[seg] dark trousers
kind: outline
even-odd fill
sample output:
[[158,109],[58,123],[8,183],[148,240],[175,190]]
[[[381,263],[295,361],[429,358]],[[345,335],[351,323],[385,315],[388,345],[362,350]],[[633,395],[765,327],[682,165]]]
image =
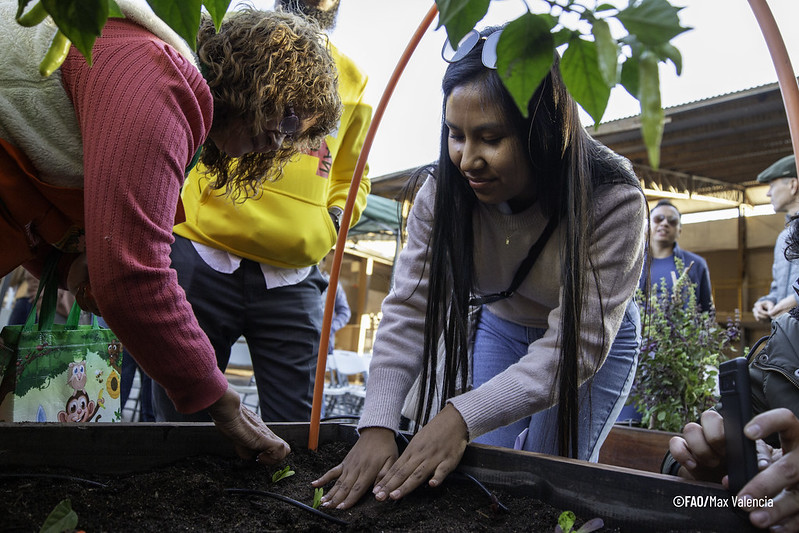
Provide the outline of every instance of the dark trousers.
[[[176,235],[171,254],[172,266],[177,272],[179,283],[184,290],[202,329],[208,336],[214,348],[219,368],[225,371],[230,358],[231,348],[240,336],[244,336],[249,347],[259,396],[260,413],[264,422],[309,421],[323,312],[321,295],[327,284],[316,266],[304,280],[294,285],[267,289],[259,263],[244,259],[238,269],[230,274],[219,273],[204,263],[189,240]],[[177,412],[163,389],[155,383],[153,388],[158,421],[209,421],[207,412],[185,415]]]
[[[124,409],[129,398],[136,372],[138,371],[140,375],[140,383],[138,401],[139,416],[138,421],[143,422],[152,422],[156,421],[154,412],[152,387],[154,382],[138,365],[136,361],[126,349],[123,349],[122,364],[120,374],[120,406]],[[99,325],[104,328],[109,328],[103,317],[97,317]]]
[[141,369],[127,350],[123,350],[123,354],[121,374],[121,406],[124,408],[129,397],[136,372],[140,373],[140,384],[138,400],[139,402],[139,416],[138,421],[143,422],[154,422],[155,418],[152,393],[153,380],[145,373]]

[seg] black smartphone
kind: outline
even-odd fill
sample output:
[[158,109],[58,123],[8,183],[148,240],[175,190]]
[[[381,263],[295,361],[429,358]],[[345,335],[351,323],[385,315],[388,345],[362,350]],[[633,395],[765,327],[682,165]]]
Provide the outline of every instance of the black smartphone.
[[757,460],[755,442],[744,435],[743,428],[753,417],[752,409],[748,363],[746,358],[741,357],[721,362],[719,369],[719,379],[721,398],[721,413],[723,418],[726,446],[726,456],[728,469],[729,490],[736,495],[740,490],[757,472]]

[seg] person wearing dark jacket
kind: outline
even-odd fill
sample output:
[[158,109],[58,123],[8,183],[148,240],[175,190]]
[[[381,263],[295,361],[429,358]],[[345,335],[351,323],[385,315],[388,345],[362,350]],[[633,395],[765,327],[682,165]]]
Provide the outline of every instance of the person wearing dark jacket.
[[[799,485],[795,474],[799,469],[799,398],[799,307],[794,308],[772,320],[771,334],[762,350],[753,349],[749,359],[752,407],[754,417],[744,428],[745,436],[757,442],[759,473],[742,488],[737,497],[747,494],[749,501],[772,502],[764,506],[743,506],[749,512],[752,524],[761,528],[772,527],[771,531],[799,531]],[[663,473],[701,481],[725,482],[727,471],[724,426],[719,404],[701,415],[700,420],[686,425],[681,436],[673,437],[661,467]],[[785,256],[788,261],[799,259],[799,217],[792,217],[790,225]],[[799,279],[791,286],[795,294],[799,295]]]

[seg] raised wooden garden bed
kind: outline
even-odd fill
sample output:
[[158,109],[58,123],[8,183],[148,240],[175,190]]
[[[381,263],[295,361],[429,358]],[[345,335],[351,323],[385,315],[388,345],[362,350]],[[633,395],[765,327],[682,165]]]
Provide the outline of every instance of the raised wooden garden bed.
[[[534,502],[539,501],[558,510],[571,510],[584,519],[600,517],[615,531],[752,531],[745,515],[733,509],[674,505],[675,498],[693,498],[728,499],[728,494],[720,485],[690,482],[663,475],[616,466],[589,463],[524,452],[470,444],[463,458],[461,470],[478,479],[490,488],[505,494],[521,495],[525,503],[522,508],[515,507],[514,513],[533,513]],[[0,424],[0,472],[22,472],[44,468],[73,468],[99,476],[125,476],[131,473],[162,467],[190,457],[217,456],[233,457],[232,448],[210,424],[91,424],[81,426],[48,424]],[[356,440],[353,426],[326,422],[321,428],[320,445],[342,442],[345,450]],[[509,530],[501,520],[489,519],[485,512],[478,510],[476,514],[462,513],[469,526],[453,524],[451,531],[489,531],[496,523],[495,530]],[[308,424],[271,424],[272,429],[291,444],[296,451],[307,446]],[[384,504],[364,501],[350,511],[330,513],[356,523],[359,507],[391,509]],[[359,522],[357,530],[364,531],[384,529],[379,522],[369,525]],[[254,470],[252,466],[233,463],[228,468],[243,472]],[[336,531],[352,530],[342,526],[329,525],[322,529]],[[131,516],[131,531],[144,524]],[[169,498],[169,494],[154,490],[158,499]],[[547,514],[547,522],[553,529],[556,522]],[[197,524],[197,532],[211,524]],[[311,480],[324,472],[309,473]],[[399,505],[416,505],[409,499]],[[423,530],[420,515],[417,530]],[[243,525],[236,531],[249,531]],[[482,525],[483,516],[489,525]]]

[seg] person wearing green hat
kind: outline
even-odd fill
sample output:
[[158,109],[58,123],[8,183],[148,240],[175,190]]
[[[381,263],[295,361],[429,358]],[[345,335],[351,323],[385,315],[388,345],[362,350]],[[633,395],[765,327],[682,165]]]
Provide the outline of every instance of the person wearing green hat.
[[[792,289],[792,285],[799,277],[799,262],[787,260],[784,255],[788,233],[787,226],[778,236],[774,250],[774,260],[772,270],[773,278],[769,293],[756,301],[753,308],[754,317],[760,321],[769,321],[788,311],[799,304],[796,295]],[[794,154],[790,155],[779,160],[760,173],[757,178],[758,182],[769,184],[768,196],[776,212],[786,212],[786,222],[799,213],[799,182]]]

